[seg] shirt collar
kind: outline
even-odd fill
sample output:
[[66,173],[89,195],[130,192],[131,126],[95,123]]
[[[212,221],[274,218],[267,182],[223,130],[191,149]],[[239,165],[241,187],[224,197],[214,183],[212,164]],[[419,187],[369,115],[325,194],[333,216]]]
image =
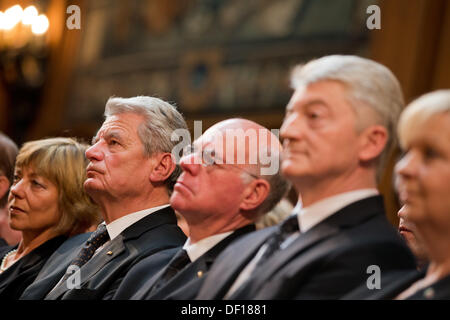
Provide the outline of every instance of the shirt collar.
[[126,215],[118,219],[117,219],[106,225],[107,230],[111,240],[115,238],[120,234],[127,228],[148,215],[152,213],[167,207],[169,206],[169,204],[165,204],[160,206],[146,209]]
[[192,262],[196,260],[222,240],[232,233],[234,231],[230,231],[224,233],[216,234],[206,238],[200,240],[192,244],[189,237],[183,247],[186,250],[189,257]]
[[368,197],[374,196],[379,194],[378,190],[374,189],[362,189],[339,194],[319,201],[307,207],[302,208],[301,202],[299,201],[294,209],[294,214],[298,213],[299,224],[301,232],[305,232],[312,228],[319,223],[341,209],[352,203]]

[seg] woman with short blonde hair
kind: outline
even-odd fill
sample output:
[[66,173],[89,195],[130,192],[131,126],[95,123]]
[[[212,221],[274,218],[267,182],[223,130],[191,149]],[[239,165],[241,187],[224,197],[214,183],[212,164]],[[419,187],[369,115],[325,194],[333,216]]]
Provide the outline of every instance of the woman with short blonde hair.
[[[19,298],[22,292],[35,278],[47,259],[68,237],[85,232],[94,225],[98,224],[101,220],[99,210],[85,192],[83,186],[86,176],[87,159],[84,154],[89,145],[80,143],[71,138],[50,138],[25,143],[17,155],[14,175],[14,179],[8,199],[8,209],[11,228],[22,231],[22,239],[17,246],[8,248],[0,252],[1,265],[0,270],[0,297],[11,299]],[[27,268],[22,269],[26,264]]]

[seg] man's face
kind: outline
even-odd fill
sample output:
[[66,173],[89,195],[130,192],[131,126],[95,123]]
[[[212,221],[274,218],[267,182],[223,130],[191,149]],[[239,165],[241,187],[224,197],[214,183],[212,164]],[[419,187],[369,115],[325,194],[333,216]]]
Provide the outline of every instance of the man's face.
[[217,159],[222,159],[224,164],[227,162],[226,155],[233,154],[233,151],[226,152],[228,146],[225,141],[220,147],[214,142],[215,140],[211,131],[207,130],[201,137],[194,142],[194,153],[183,157],[180,161],[180,165],[183,171],[174,187],[174,191],[171,197],[170,202],[173,208],[183,214],[192,224],[195,219],[206,219],[210,217],[217,222],[219,216],[223,220],[229,220],[231,215],[238,215],[245,185],[241,177],[246,165],[214,164],[205,167],[202,163],[202,157],[201,150],[206,154],[211,154],[211,151]]
[[108,117],[105,121],[93,140],[93,144],[86,152],[86,156],[90,161],[87,170],[87,178],[84,184],[85,190],[96,200],[98,195],[105,195],[109,198],[120,199],[132,198],[141,194],[147,190],[150,186],[149,177],[151,170],[151,158],[145,157],[143,145],[137,133],[137,129],[143,121],[142,116],[132,113],[123,113]]
[[284,175],[294,183],[300,181],[306,184],[319,181],[332,181],[337,177],[342,177],[355,170],[358,165],[358,135],[356,131],[356,116],[348,100],[346,89],[341,83],[334,81],[321,81],[296,90],[287,106],[286,115],[280,131],[281,136],[284,140],[283,144],[282,171]]

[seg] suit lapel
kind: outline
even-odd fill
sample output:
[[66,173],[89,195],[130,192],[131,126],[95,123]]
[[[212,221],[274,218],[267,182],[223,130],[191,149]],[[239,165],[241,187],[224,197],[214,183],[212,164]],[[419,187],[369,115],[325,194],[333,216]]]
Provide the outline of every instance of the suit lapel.
[[[81,286],[85,283],[96,273],[100,270],[110,261],[122,253],[125,249],[123,242],[123,237],[120,235],[113,240],[106,244],[104,248],[100,249],[102,250],[93,256],[80,270],[80,284]],[[65,281],[58,284],[56,288],[49,293],[47,297],[51,299],[57,299],[62,296],[65,292],[70,290],[67,282],[70,278]]]
[[258,268],[257,272],[253,272],[253,277],[248,280],[252,280],[230,297],[233,298],[239,297],[244,292],[250,291],[255,292],[267,281],[290,261],[321,242],[334,236],[339,233],[342,228],[350,228],[361,223],[366,220],[383,211],[383,203],[381,197],[375,196],[355,202],[343,208],[298,237],[296,240],[285,249],[277,252],[265,262],[261,268]]
[[[140,237],[143,233],[164,224],[176,224],[176,217],[173,209],[169,206],[148,215],[127,228],[119,235],[114,239],[106,244],[103,249],[93,257],[80,269],[81,285],[85,284],[87,282],[107,264],[121,254],[125,249],[125,243],[126,241]],[[61,283],[47,296],[51,298],[57,298],[69,290],[66,283]]]
[[277,271],[285,266],[288,262],[296,257],[303,252],[338,233],[339,228],[325,224],[321,224],[301,235],[291,244],[286,248],[284,250],[278,251],[260,266],[252,272],[252,275],[247,284],[244,283],[236,292],[231,295],[230,299],[240,299],[240,297],[243,293],[247,298],[249,296],[248,291],[255,292],[269,280]]
[[[236,246],[232,245],[225,250],[226,254],[223,255],[219,261],[221,263],[214,264],[211,271],[214,277],[208,277],[209,281],[205,282],[205,283],[197,298],[198,299],[215,299],[224,295],[230,286],[242,270],[254,256],[260,247],[272,233],[276,231],[276,227],[269,227],[253,233],[240,240],[236,244]],[[245,251],[239,250],[243,245],[245,245]],[[218,286],[218,283],[223,283],[223,285]]]
[[245,234],[255,231],[256,228],[254,224],[251,224],[238,229],[222,240],[205,253],[195,261],[191,263],[182,270],[162,288],[153,295],[150,295],[151,299],[163,299],[175,291],[183,291],[184,288],[190,288],[192,284],[204,276],[209,270],[217,257],[232,241]]
[[81,268],[81,284],[82,284],[89,280],[100,270],[108,263],[113,260],[123,252],[125,248],[123,241],[123,237],[120,235],[113,240],[108,243],[91,259]]
[[160,226],[164,224],[176,224],[177,222],[175,213],[170,206],[165,208],[161,209],[146,216],[137,222],[125,229],[122,233],[123,237],[123,241],[128,241],[128,240],[140,237],[143,233]]

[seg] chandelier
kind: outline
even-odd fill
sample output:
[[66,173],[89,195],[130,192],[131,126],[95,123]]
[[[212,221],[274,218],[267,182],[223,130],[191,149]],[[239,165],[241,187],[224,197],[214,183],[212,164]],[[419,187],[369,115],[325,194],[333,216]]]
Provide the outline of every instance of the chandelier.
[[49,48],[47,41],[47,32],[50,25],[49,20],[45,14],[39,13],[38,9],[32,5],[24,9],[18,4],[8,8],[4,11],[0,11],[0,84],[5,90],[7,94],[7,106],[6,110],[8,119],[10,133],[20,141],[23,137],[23,131],[32,121],[37,111],[41,96],[47,68]]

